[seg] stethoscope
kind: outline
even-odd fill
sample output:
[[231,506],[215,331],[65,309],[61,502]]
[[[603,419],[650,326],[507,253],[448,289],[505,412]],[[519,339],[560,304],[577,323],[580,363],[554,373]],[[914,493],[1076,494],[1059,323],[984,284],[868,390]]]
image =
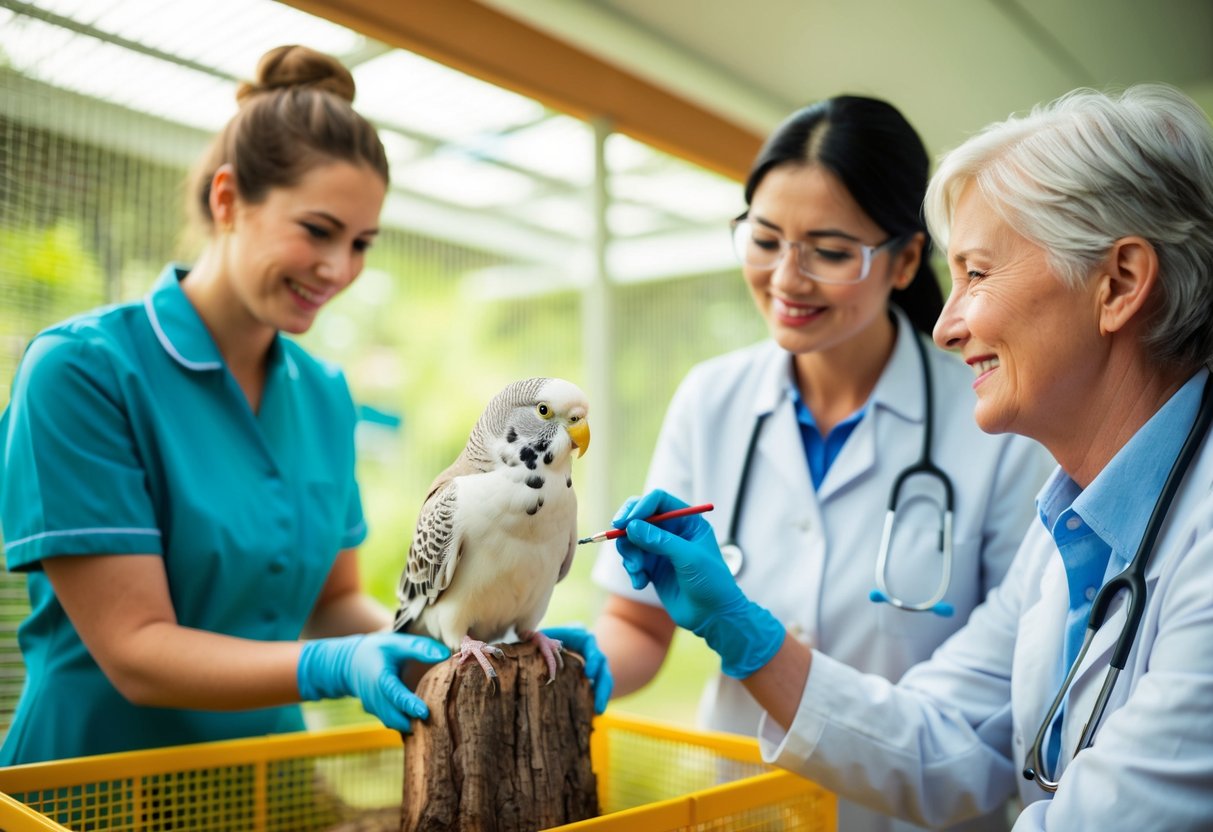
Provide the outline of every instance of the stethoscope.
[[[924,434],[920,459],[899,473],[891,490],[875,572],[876,587],[869,595],[870,600],[889,604],[899,609],[911,612],[929,611],[941,616],[952,616],[953,606],[942,601],[950,584],[953,558],[952,535],[954,501],[953,486],[949,476],[931,461],[931,450],[934,411],[931,373],[926,350],[920,338],[911,330],[909,334],[917,349],[920,359],[925,402]],[[888,587],[887,576],[888,557],[901,490],[906,481],[915,476],[925,476],[937,480],[943,488],[944,498],[940,513],[940,548],[943,558],[940,581],[933,595],[925,601],[917,603],[906,601],[893,594]],[[727,536],[719,547],[724,560],[733,576],[738,576],[744,567],[745,555],[737,541],[742,510],[758,439],[769,412],[757,415],[748,443],[739,479]]]
[[1123,590],[1128,593],[1127,615],[1112,655],[1108,670],[1089,719],[1084,726],[1074,755],[1091,746],[1096,729],[1101,721],[1119,673],[1124,668],[1138,632],[1146,601],[1145,575],[1155,542],[1178,489],[1213,419],[1213,377],[1206,380],[1197,416],[1159,494],[1134,557],[1124,570],[1107,581],[1093,599],[1083,643],[1025,758],[1028,762],[1022,772],[1025,779],[1035,780],[1042,789],[1051,793],[1057,790],[1059,781],[1050,779],[1043,754],[1047,734],[1065,698],[1097,630],[1101,627],[1116,595]]

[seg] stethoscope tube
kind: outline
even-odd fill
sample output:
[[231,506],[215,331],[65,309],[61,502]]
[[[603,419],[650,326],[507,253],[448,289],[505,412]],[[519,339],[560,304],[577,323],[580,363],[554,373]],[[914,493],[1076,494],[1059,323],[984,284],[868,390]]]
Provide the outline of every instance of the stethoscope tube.
[[[908,612],[929,612],[945,617],[953,615],[953,606],[942,600],[950,585],[953,562],[954,487],[948,475],[931,461],[934,418],[933,388],[928,355],[920,337],[910,327],[907,334],[913,341],[919,355],[923,382],[925,409],[922,448],[919,460],[899,473],[891,490],[875,573],[877,587],[868,596],[874,602],[883,602]],[[940,583],[928,601],[913,603],[900,599],[889,590],[886,576],[889,551],[901,489],[905,482],[914,476],[927,476],[939,480],[944,492],[944,502],[940,517],[940,548],[943,558]],[[734,500],[727,536],[719,547],[723,558],[733,577],[738,576],[744,566],[744,553],[738,542],[740,520],[759,436],[770,411],[757,415],[747,444]]]
[[753,459],[762,426],[771,412],[765,412],[757,415],[747,446],[733,504],[728,533],[725,541],[720,544],[721,554],[731,574],[735,577],[739,575],[744,565],[744,553],[737,541],[742,507],[752,468]]
[[[949,476],[931,460],[934,419],[933,387],[928,355],[920,337],[911,328],[908,333],[915,345],[920,358],[924,393],[924,426],[921,455],[919,460],[899,473],[891,489],[875,572],[876,588],[869,593],[869,600],[876,603],[887,603],[906,612],[930,612],[941,617],[951,617],[954,613],[953,605],[943,601],[951,582],[953,558],[954,488]],[[915,476],[926,476],[939,481],[944,493],[943,508],[940,515],[940,534],[939,549],[943,558],[940,581],[932,595],[926,601],[915,603],[906,601],[893,594],[888,587],[888,561],[901,490],[906,482]]]
[[1104,623],[1115,597],[1122,591],[1128,592],[1126,618],[1114,648],[1108,670],[1089,719],[1084,725],[1074,755],[1091,746],[1096,730],[1101,722],[1117,678],[1126,665],[1138,632],[1146,601],[1146,571],[1157,539],[1175,496],[1213,421],[1213,376],[1205,382],[1198,414],[1170,470],[1154,506],[1136,553],[1126,568],[1103,585],[1093,600],[1082,645],[1046,715],[1025,758],[1028,763],[1022,772],[1025,779],[1035,780],[1042,789],[1051,793],[1057,790],[1060,781],[1048,777],[1044,756],[1047,735],[1079,669],[1096,632]]
[[[941,617],[951,617],[954,613],[954,605],[943,601],[951,582],[953,542],[954,502],[952,483],[945,473],[927,458],[902,471],[895,480],[885,518],[875,572],[877,587],[869,593],[869,600],[876,603],[887,603],[899,609],[911,612],[931,612]],[[893,595],[887,588],[887,567],[893,532],[896,521],[896,510],[902,486],[910,477],[923,475],[934,477],[943,485],[945,496],[945,508],[941,511],[939,551],[944,554],[940,581],[934,593],[928,600],[918,603],[907,602]]]

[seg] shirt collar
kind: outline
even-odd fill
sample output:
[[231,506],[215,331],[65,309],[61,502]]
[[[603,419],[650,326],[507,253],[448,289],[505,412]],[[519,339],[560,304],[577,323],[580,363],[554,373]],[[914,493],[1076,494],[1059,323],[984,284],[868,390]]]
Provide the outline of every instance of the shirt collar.
[[1208,370],[1202,368],[1177,391],[1125,444],[1086,489],[1080,489],[1064,471],[1057,470],[1043,488],[1038,498],[1038,512],[1043,523],[1050,531],[1063,511],[1071,507],[1094,532],[1111,547],[1112,557],[1125,564],[1132,560],[1166,478],[1195,419]]
[[218,348],[202,320],[181,287],[180,282],[188,272],[184,267],[170,263],[162,273],[144,300],[145,309],[158,341],[169,356],[186,369],[201,371],[222,369],[224,364]]
[[[896,325],[896,340],[894,350],[870,398],[870,404],[893,412],[910,422],[919,423],[923,421],[925,413],[924,374],[922,359],[914,342],[920,336],[902,310],[895,305],[890,305]],[[928,362],[933,346],[925,346]]]
[[[215,341],[180,284],[188,273],[188,269],[178,264],[169,264],[161,274],[144,300],[144,306],[155,335],[166,353],[184,368],[195,371],[222,370],[226,365]],[[268,366],[271,373],[282,369],[290,379],[298,378],[298,367],[283,347],[281,333],[277,333],[270,349]]]

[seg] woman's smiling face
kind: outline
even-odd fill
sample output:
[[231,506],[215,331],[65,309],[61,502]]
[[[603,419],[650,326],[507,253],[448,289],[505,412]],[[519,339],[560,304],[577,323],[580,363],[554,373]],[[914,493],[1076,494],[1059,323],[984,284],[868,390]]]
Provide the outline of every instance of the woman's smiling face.
[[336,161],[310,170],[296,186],[272,189],[263,201],[252,205],[241,203],[237,209],[230,249],[233,289],[253,319],[268,327],[296,334],[308,331],[321,307],[351,284],[363,268],[366,253],[378,232],[378,218],[387,186],[371,168]]
[[957,201],[951,224],[948,257],[953,286],[934,332],[935,341],[943,348],[957,350],[975,373],[976,421],[988,433],[1014,432],[1046,442],[1057,427],[1075,423],[1084,405],[1083,394],[1101,373],[1099,307],[1090,287],[1069,288],[1051,268],[1046,251],[1018,233],[985,198],[976,184],[970,181]]
[[[834,285],[819,283],[798,270],[796,252],[790,248],[772,269],[743,264],[743,272],[755,302],[766,321],[772,338],[786,351],[796,354],[828,350],[867,333],[872,326],[887,326],[887,305],[896,274],[905,276],[906,249],[894,254],[884,249],[873,254],[868,276],[856,284]],[[754,191],[748,215],[757,236],[768,237],[772,246],[779,239],[819,248],[829,257],[831,242],[845,240],[875,247],[887,241],[888,235],[860,207],[838,178],[820,165],[781,165],[768,172]]]

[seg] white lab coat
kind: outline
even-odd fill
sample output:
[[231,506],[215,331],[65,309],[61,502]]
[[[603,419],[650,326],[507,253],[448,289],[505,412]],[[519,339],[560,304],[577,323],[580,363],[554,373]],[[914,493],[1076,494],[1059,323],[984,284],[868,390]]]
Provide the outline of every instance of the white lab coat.
[[[692,503],[713,502],[716,509],[706,516],[722,542],[727,536],[745,452],[757,415],[770,412],[756,446],[738,539],[747,557],[737,582],[748,596],[773,612],[795,636],[806,639],[837,659],[893,680],[924,658],[966,621],[971,611],[1003,577],[1033,515],[1033,498],[1054,462],[1040,445],[1022,437],[985,435],[974,425],[973,373],[954,356],[928,345],[935,404],[932,460],[952,478],[955,498],[953,575],[945,600],[956,608],[953,618],[904,611],[869,601],[883,524],[894,477],[921,456],[925,407],[920,357],[906,334],[913,331],[907,319],[897,311],[899,333],[894,351],[871,396],[869,409],[846,442],[817,491],[812,486],[793,405],[787,394],[792,356],[770,341],[707,361],[692,369],[674,396],[655,449],[645,489],[662,488]],[[903,509],[890,559],[889,589],[908,601],[926,600],[939,582],[938,511],[913,496],[936,487],[912,479],[903,489]],[[762,712],[740,682],[720,674],[711,681],[701,701],[699,722],[705,728],[754,735]],[[657,605],[652,587],[635,593],[611,543],[601,549],[594,571],[595,580],[611,592]],[[841,805],[839,829],[877,831],[913,828],[854,805]],[[987,823],[972,828],[995,829],[1007,826]]]
[[1127,613],[1124,594],[1119,595],[1080,667],[1063,717],[1061,784],[1054,799],[1020,775],[1026,754],[1059,685],[1068,590],[1062,562],[1052,539],[1039,521],[1032,524],[1006,580],[972,616],[969,625],[895,686],[876,676],[864,675],[823,654],[816,652],[798,712],[786,736],[772,720],[764,718],[759,736],[766,759],[901,814],[934,823],[999,804],[1015,787],[1026,807],[1014,830],[1213,830],[1213,442],[1207,438],[1173,505],[1147,572],[1147,601],[1135,646],[1113,692],[1093,746],[1070,759],[1104,679],[1110,655]]

